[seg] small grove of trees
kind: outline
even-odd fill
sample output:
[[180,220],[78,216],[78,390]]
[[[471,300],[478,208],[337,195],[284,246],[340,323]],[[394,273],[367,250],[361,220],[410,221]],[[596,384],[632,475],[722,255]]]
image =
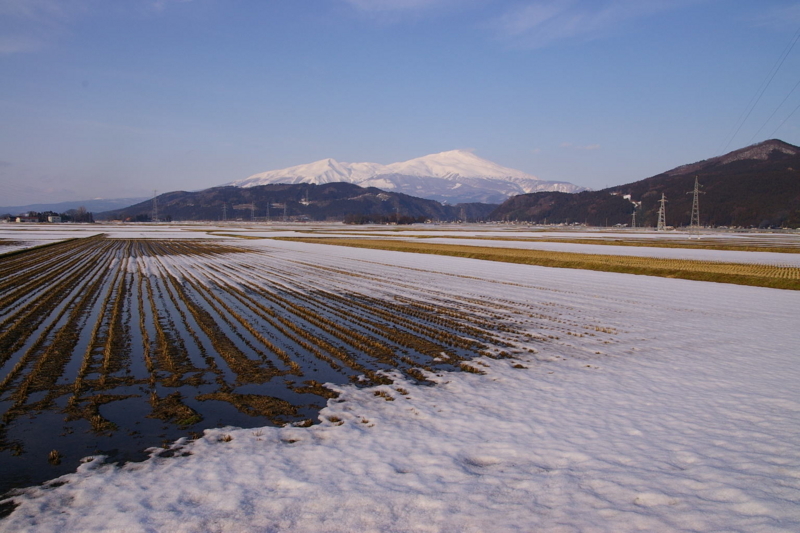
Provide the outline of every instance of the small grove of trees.
[[388,215],[376,214],[347,214],[344,218],[344,223],[357,225],[364,224],[395,224],[404,225],[425,222],[426,218],[424,216],[414,217],[406,215],[402,215],[392,214]]
[[77,209],[72,209],[61,215],[62,217],[62,221],[74,222],[79,223],[93,223],[94,221],[93,214],[86,209],[86,208],[82,206]]

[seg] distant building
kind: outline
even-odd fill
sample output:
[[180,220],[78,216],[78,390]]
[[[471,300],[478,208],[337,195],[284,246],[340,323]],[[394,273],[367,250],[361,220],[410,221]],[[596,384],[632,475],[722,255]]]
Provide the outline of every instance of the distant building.
[[38,217],[34,217],[26,215],[16,216],[16,222],[20,223],[27,222],[37,222],[39,221]]
[[60,223],[62,222],[61,217],[57,215],[55,216],[50,215],[47,218],[48,223]]

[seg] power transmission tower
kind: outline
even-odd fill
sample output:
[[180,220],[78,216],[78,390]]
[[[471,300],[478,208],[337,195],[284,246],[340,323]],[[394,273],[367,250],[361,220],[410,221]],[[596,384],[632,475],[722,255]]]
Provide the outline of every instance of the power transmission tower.
[[696,176],[695,181],[694,187],[693,191],[688,192],[685,194],[693,194],[693,200],[691,217],[690,226],[691,229],[698,229],[698,231],[700,227],[699,204],[699,194],[706,194],[698,189],[702,186],[698,183],[698,176]]
[[255,202],[251,203],[251,222],[255,222]]
[[660,205],[658,214],[657,231],[662,231],[666,230],[665,213],[665,208],[666,198],[663,192],[660,201]]
[[269,223],[270,221],[270,200],[271,199],[267,198],[266,217],[266,222]]
[[223,203],[223,211],[222,220],[225,221],[227,220],[227,204]]
[[288,220],[287,215],[287,209],[288,203],[286,202],[284,202],[284,210],[283,219],[285,223]]
[[632,228],[636,228],[636,209],[634,208],[632,215],[632,221],[631,226]]
[[159,222],[158,215],[157,191],[158,190],[154,190],[152,204],[152,210],[151,221],[154,222]]

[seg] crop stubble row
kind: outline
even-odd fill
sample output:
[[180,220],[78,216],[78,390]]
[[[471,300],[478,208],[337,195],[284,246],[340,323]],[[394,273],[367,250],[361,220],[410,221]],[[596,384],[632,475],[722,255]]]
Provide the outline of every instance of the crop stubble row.
[[[504,356],[513,326],[490,307],[463,296],[440,302],[409,282],[406,297],[381,298],[347,288],[378,283],[370,275],[281,258],[270,253],[211,241],[147,240],[118,240],[92,236],[0,259],[0,400],[5,409],[0,420],[0,448],[19,446],[6,438],[7,430],[19,417],[47,410],[62,412],[67,420],[86,419],[96,432],[115,432],[120,421],[104,419],[103,405],[137,396],[151,406],[149,416],[188,427],[203,419],[199,401],[225,401],[244,413],[263,416],[278,423],[298,417],[297,397],[314,406],[333,394],[318,384],[334,376],[373,384],[391,382],[380,370],[396,369],[423,380],[421,369],[431,371],[455,367],[475,355]],[[253,392],[252,385],[271,385],[267,392]]]

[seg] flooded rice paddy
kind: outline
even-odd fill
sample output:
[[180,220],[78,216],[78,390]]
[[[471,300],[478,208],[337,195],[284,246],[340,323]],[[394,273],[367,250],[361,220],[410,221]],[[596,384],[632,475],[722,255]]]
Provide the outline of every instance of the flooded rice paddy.
[[[115,239],[98,236],[68,241],[0,257],[0,471],[0,491],[34,484],[74,470],[84,456],[103,454],[111,461],[142,460],[146,449],[200,433],[205,428],[229,425],[248,427],[291,423],[306,425],[316,421],[316,412],[337,394],[321,383],[391,383],[381,371],[398,370],[424,383],[424,371],[475,369],[463,362],[477,355],[503,357],[513,350],[507,340],[521,334],[504,316],[501,302],[488,302],[462,295],[443,295],[406,281],[387,279],[368,270],[356,271],[322,265],[276,247],[239,245],[242,241]],[[379,289],[390,285],[396,292],[390,296]]]

